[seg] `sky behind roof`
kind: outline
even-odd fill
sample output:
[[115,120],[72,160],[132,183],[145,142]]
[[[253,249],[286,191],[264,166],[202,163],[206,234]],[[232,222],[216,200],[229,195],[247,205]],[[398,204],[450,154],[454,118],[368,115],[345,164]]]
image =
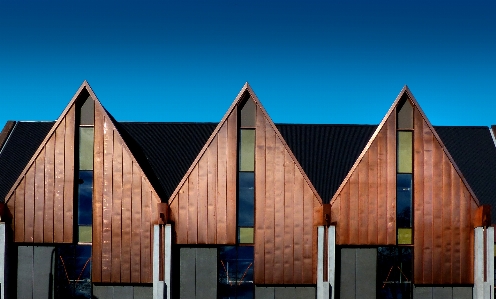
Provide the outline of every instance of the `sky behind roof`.
[[496,98],[492,90],[496,83],[496,1],[486,0],[462,1],[331,1],[237,1],[231,0],[195,1],[52,1],[27,1],[1,0],[0,8],[0,127],[8,120],[56,120],[84,80],[88,82],[106,109],[119,121],[153,121],[218,122],[247,80],[273,120],[280,123],[337,123],[378,124],[404,85],[408,86],[433,125],[496,125]]

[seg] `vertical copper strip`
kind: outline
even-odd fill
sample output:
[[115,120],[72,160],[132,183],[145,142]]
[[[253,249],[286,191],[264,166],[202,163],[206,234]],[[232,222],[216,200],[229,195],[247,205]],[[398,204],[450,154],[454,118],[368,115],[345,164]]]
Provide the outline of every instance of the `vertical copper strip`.
[[177,244],[187,244],[188,240],[188,209],[189,183],[187,179],[179,192],[179,198],[178,206],[179,210],[178,212],[179,218],[177,224],[176,222],[177,228],[176,227],[177,234]]
[[316,270],[313,266],[313,258],[317,258],[313,256],[314,246],[316,249],[316,240],[315,236],[316,234],[317,228],[313,226],[313,221],[312,217],[314,208],[313,199],[313,193],[306,183],[304,183],[303,193],[304,199],[304,221],[303,225],[304,229],[303,262],[303,284],[314,283],[313,274]]
[[173,234],[173,243],[177,244],[181,244],[179,241],[179,231],[180,225],[179,227],[180,222],[179,213],[179,193],[171,200],[170,207],[170,219],[171,223],[174,223],[174,228],[175,234]]
[[[323,224],[322,218],[323,220],[323,207],[313,192],[312,193],[313,215],[313,219],[312,242],[312,274],[313,272],[312,279],[312,283],[316,283],[317,279],[316,274],[317,276],[317,253],[318,255],[317,246],[318,239],[317,234],[317,227]],[[307,185],[306,186],[311,192],[311,188]]]
[[[34,243],[43,243],[44,222],[45,184],[44,171],[45,173],[45,151],[46,150],[42,149],[39,154],[34,165],[35,167],[35,189],[34,200],[35,204],[34,219]],[[26,200],[31,200],[34,198],[29,198]]]
[[452,232],[452,220],[453,208],[457,209],[452,202],[451,175],[451,165],[446,155],[442,155],[442,160],[442,195],[443,217],[442,221],[443,237],[443,252],[442,263],[443,269],[442,273],[443,279],[442,283],[447,284],[453,282],[452,270],[453,266],[452,255],[453,251]]
[[303,254],[304,234],[303,230],[304,216],[304,194],[303,196],[304,180],[302,174],[295,168],[294,194],[293,205],[293,213],[294,229],[293,233],[294,239],[294,262],[293,279],[295,283],[303,282],[303,276],[307,274],[303,272]]
[[350,213],[351,209],[350,207],[351,203],[350,182],[348,182],[343,188],[339,198],[340,206],[340,212],[341,210],[339,222],[340,223],[339,228],[339,233],[340,235],[339,240],[339,244],[343,245],[346,244],[350,244],[351,239],[350,238],[350,219],[351,215]]
[[54,159],[55,145],[55,134],[53,134],[51,138],[47,142],[45,148],[45,190],[45,195],[44,193],[45,201],[44,226],[44,242],[51,243],[54,241],[54,183],[55,185],[54,176],[54,167],[55,163]]
[[283,275],[283,268],[284,226],[285,219],[284,210],[284,175],[285,177],[284,168],[284,149],[281,143],[276,136],[275,151],[275,178],[274,176],[275,182],[274,187],[275,191],[274,204],[275,215],[274,244],[274,262],[273,266],[274,276],[274,283],[281,284],[284,282]]
[[453,228],[453,273],[452,273],[454,280],[461,283],[462,279],[461,265],[462,259],[462,254],[461,250],[463,238],[461,234],[461,228],[462,224],[461,219],[461,214],[465,212],[461,210],[460,205],[461,196],[460,191],[460,181],[456,172],[452,167],[451,171],[452,189],[453,190],[452,197],[458,208],[454,210],[452,222]]
[[340,219],[341,207],[341,201],[342,203],[341,195],[338,195],[338,196],[334,202],[331,207],[331,220],[334,224],[335,222],[336,230],[336,244],[341,244],[341,223]]
[[65,118],[59,124],[59,126],[56,130],[54,135],[55,139],[55,165],[54,207],[54,219],[57,219],[54,222],[54,243],[63,243],[64,229],[63,213],[64,211],[64,180],[65,176],[64,159],[65,130]]
[[470,203],[471,199],[468,191],[465,187],[461,179],[457,179],[460,180],[459,188],[460,200],[459,205],[461,230],[460,235],[461,238],[460,242],[461,264],[460,268],[461,276],[461,281],[464,282],[470,280],[469,272],[470,274],[471,270],[469,267],[470,263],[469,258],[465,258],[470,251],[469,244],[470,246],[470,236],[472,232],[470,225],[472,223],[470,217]]
[[284,269],[284,275],[283,280],[285,284],[289,284],[293,283],[293,264],[295,259],[293,251],[294,247],[294,218],[293,210],[294,200],[293,196],[294,192],[295,167],[294,163],[288,153],[286,152],[282,155],[284,158],[284,197],[284,245],[283,251]]
[[443,272],[442,266],[443,250],[443,240],[444,236],[443,223],[443,208],[446,208],[443,206],[442,189],[442,179],[443,171],[442,173],[443,158],[444,154],[439,143],[434,140],[432,151],[433,155],[432,159],[433,171],[432,178],[433,186],[432,191],[433,197],[432,199],[433,215],[433,284],[442,284],[444,279],[442,274]]
[[198,220],[197,228],[198,232],[198,237],[197,244],[208,244],[208,180],[208,148],[207,151],[199,162],[198,165]]
[[367,194],[368,200],[369,198],[368,209],[369,221],[367,226],[368,228],[367,235],[367,239],[363,241],[369,244],[378,244],[378,230],[383,228],[378,226],[379,221],[378,214],[377,178],[378,176],[377,166],[378,160],[377,156],[378,148],[378,139],[372,145],[369,150],[368,154],[369,158],[368,159],[369,163],[368,176],[369,180]]
[[[225,122],[219,131],[217,136],[218,140],[218,161],[217,168],[218,172],[217,183],[218,181],[217,190],[217,240],[218,244],[227,244],[228,240],[226,235],[227,227],[227,181],[227,122]],[[180,220],[184,223],[184,219]]]
[[433,186],[432,182],[433,174],[433,135],[429,128],[423,123],[424,153],[424,161],[423,165],[424,169],[424,176],[427,180],[424,180],[424,219],[423,217],[424,225],[424,249],[423,247],[424,255],[423,265],[424,273],[424,281],[433,281],[433,228],[433,192]]
[[198,232],[197,234],[198,226],[198,163],[191,173],[188,180],[189,185],[189,189],[188,214],[188,223],[187,221],[188,229],[188,244],[197,244],[197,240]]
[[350,187],[349,210],[350,216],[347,220],[349,223],[349,244],[358,244],[359,226],[359,202],[358,198],[359,194],[359,171],[355,171],[352,175],[350,179]]
[[216,215],[217,197],[217,137],[215,137],[210,145],[207,150],[208,174],[207,180],[208,182],[208,191],[207,224],[207,232],[208,230],[207,242],[210,244],[217,244],[217,217]]
[[[152,276],[151,272],[152,265],[151,251],[152,245],[152,236],[150,230],[152,226],[151,221],[151,204],[152,206],[151,197],[151,189],[148,181],[142,176],[142,180],[141,209],[142,212],[141,217],[141,242],[140,240],[141,248],[141,268],[140,282],[152,282]],[[155,207],[157,206],[155,202]]]
[[131,206],[131,275],[131,283],[140,283],[141,248],[141,244],[140,240],[141,236],[141,191],[141,176],[138,170],[139,166],[134,162],[132,164],[132,183]]
[[17,190],[15,190],[10,196],[7,200],[7,206],[9,210],[9,211],[13,212],[11,222],[11,228],[14,233],[13,235],[14,241],[15,243],[16,238],[16,234],[15,236],[16,230],[16,196]]
[[[96,104],[95,109],[94,146],[94,175],[93,182],[93,215],[92,238],[92,281],[97,282],[101,282],[102,280],[101,256],[102,244],[102,209],[103,187],[103,154],[104,125],[103,108]],[[57,144],[59,140],[57,134]]]
[[413,195],[414,201],[413,200],[414,208],[414,228],[413,226],[414,234],[414,283],[419,284],[424,283],[423,263],[424,255],[423,249],[424,247],[424,175],[423,163],[424,159],[423,124],[423,120],[417,109],[414,109],[414,175]]
[[122,211],[123,183],[122,158],[122,152],[123,150],[121,145],[116,143],[114,147],[112,162],[112,169],[113,173],[111,177],[112,181],[112,193],[113,197],[111,227],[112,227],[111,246],[111,282],[121,282],[121,248],[123,245],[121,241],[121,233],[122,227],[121,223]]
[[376,139],[377,145],[378,172],[377,179],[377,222],[378,226],[377,237],[377,244],[387,244],[388,221],[388,217],[387,184],[387,171],[388,167],[387,144],[387,126],[384,126],[378,134]]
[[396,244],[396,153],[396,108],[385,123],[387,130],[387,170],[386,183],[387,195],[386,193],[387,201],[387,244],[392,245]]
[[354,208],[358,208],[359,216],[356,221],[359,226],[358,231],[357,237],[355,240],[355,244],[365,244],[368,239],[368,227],[374,224],[373,219],[369,220],[369,216],[372,218],[373,215],[369,215],[368,210],[369,204],[368,188],[369,186],[369,176],[368,172],[369,164],[369,153],[370,149],[366,152],[358,168],[358,174],[359,172],[358,181],[358,206]]
[[[274,284],[274,272],[273,270],[275,250],[275,211],[274,207],[275,191],[275,170],[274,172],[275,164],[274,165],[275,157],[275,134],[266,119],[265,121],[265,134],[266,138],[265,145],[265,158],[266,162],[265,169],[265,228],[264,232],[265,240],[264,244],[265,246],[265,284]],[[264,175],[257,172],[257,176]]]
[[35,165],[33,164],[30,168],[26,174],[25,178],[26,182],[25,187],[25,198],[23,199],[25,203],[25,237],[24,242],[34,242],[34,216],[33,218],[34,212],[34,200],[32,200],[34,197],[35,172]]
[[19,184],[15,192],[15,213],[15,242],[24,242],[25,238],[25,186],[26,178],[24,177]]
[[65,160],[64,165],[65,169],[64,173],[65,177],[64,182],[64,215],[63,219],[64,225],[64,242],[69,243],[73,241],[73,206],[75,189],[74,182],[75,171],[74,167],[75,143],[75,105],[72,106],[66,114],[65,119],[65,143],[64,156]]
[[263,284],[265,281],[265,205],[266,204],[265,195],[266,184],[265,179],[266,165],[265,144],[265,119],[258,107],[256,113],[256,121],[255,164],[255,216],[254,249],[254,279],[256,284]]
[[237,173],[237,122],[238,108],[236,107],[231,114],[227,122],[228,127],[227,138],[227,167],[226,171],[227,197],[227,203],[226,207],[227,221],[226,233],[227,237],[227,244],[236,244],[236,231],[237,227],[236,220],[236,209],[237,187],[237,179],[236,181]]
[[106,116],[104,119],[104,140],[103,147],[104,151],[103,156],[103,188],[102,211],[102,282],[110,282],[111,274],[111,264],[112,260],[111,256],[112,246],[111,242],[112,240],[112,200],[113,198],[112,193],[113,189],[112,182],[112,171],[113,149],[114,145],[113,141],[113,131],[110,127],[110,121]]
[[132,223],[132,199],[133,171],[131,158],[127,152],[123,151],[122,154],[122,178],[123,182],[122,197],[122,212],[121,233],[122,237],[121,258],[121,283],[127,283],[131,282],[131,242],[134,242],[131,237]]

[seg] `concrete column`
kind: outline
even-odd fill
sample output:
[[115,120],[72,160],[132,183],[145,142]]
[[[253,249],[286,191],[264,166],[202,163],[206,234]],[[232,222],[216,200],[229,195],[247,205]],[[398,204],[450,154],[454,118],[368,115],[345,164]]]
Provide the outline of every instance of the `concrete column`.
[[170,293],[171,295],[171,275],[172,247],[172,228],[170,224],[166,224],[164,227],[164,282],[165,294],[167,299],[171,298]]
[[474,280],[473,299],[484,299],[484,249],[485,245],[484,234],[484,227],[475,227],[474,246]]
[[319,226],[318,229],[318,242],[317,247],[318,245],[317,251],[318,249],[317,256],[317,299],[324,299],[324,283],[323,279],[324,267],[324,226]]
[[330,284],[331,288],[331,293],[329,297],[330,299],[334,299],[335,297],[335,271],[336,267],[335,266],[336,260],[335,258],[336,254],[336,250],[335,246],[336,244],[335,239],[336,233],[335,226],[329,226],[328,229],[328,237],[327,241],[328,249],[328,283]]
[[488,299],[493,299],[494,287],[494,227],[490,227],[486,228],[486,278],[487,290],[486,295]]
[[0,224],[0,299],[2,299],[6,298],[6,265],[5,265],[7,261],[6,254],[7,237],[6,234],[6,225],[3,221]]
[[160,225],[156,224],[157,225],[154,225],[153,248],[153,299],[159,299],[159,280],[160,274],[159,274],[160,252],[160,243],[161,239],[160,232]]

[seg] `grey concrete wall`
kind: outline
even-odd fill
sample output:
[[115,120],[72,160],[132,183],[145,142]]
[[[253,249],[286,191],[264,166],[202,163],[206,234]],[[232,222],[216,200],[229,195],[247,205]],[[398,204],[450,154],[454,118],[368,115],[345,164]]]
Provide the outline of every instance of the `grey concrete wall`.
[[413,291],[413,299],[435,299],[439,298],[448,299],[472,299],[473,289],[472,287],[418,287],[414,286]]
[[217,248],[180,248],[180,270],[179,277],[180,281],[179,285],[180,289],[180,298],[193,298],[216,299],[217,295]]
[[50,290],[49,281],[50,281],[49,277],[51,265],[51,255],[54,247],[48,246],[18,246],[18,260],[17,283],[17,298],[22,298],[45,299],[49,297],[49,288]]
[[93,285],[93,298],[96,299],[152,299],[153,295],[153,290],[152,286],[132,286],[98,285]]
[[316,287],[314,286],[303,287],[299,286],[295,287],[296,286],[289,286],[285,287],[255,287],[255,298],[258,299],[309,299],[316,298]]
[[341,248],[341,256],[340,291],[340,299],[375,299],[376,295],[377,249],[375,248]]

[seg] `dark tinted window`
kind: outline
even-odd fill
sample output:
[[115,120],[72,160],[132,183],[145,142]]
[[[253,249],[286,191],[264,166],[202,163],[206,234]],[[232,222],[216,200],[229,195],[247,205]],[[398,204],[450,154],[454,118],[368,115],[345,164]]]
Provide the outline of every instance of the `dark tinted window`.
[[225,246],[219,248],[218,271],[219,271],[218,280],[218,298],[225,299],[241,298],[246,299],[254,299],[253,269],[254,251],[253,246]]
[[412,298],[412,247],[379,247],[378,250],[377,275],[377,298],[384,299],[408,299]]

